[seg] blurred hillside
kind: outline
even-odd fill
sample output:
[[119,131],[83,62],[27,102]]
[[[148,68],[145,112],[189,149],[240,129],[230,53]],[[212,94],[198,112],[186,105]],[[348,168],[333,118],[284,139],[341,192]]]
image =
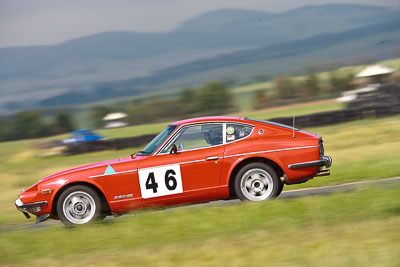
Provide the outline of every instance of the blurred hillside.
[[0,88],[2,95],[0,102],[0,110],[9,111],[38,107],[85,103],[118,97],[139,95],[156,91],[196,85],[212,80],[220,80],[230,76],[240,78],[257,74],[274,75],[303,68],[305,63],[318,61],[352,57],[367,57],[377,59],[391,58],[397,55],[400,42],[398,11],[377,7],[358,5],[324,5],[322,6],[309,6],[278,14],[247,10],[225,9],[206,13],[184,23],[173,32],[159,33],[109,32],[80,38],[53,46],[15,47],[0,49]]

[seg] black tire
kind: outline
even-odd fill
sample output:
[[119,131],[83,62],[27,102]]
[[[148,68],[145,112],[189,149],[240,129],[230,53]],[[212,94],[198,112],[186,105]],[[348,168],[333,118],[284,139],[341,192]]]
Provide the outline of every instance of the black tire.
[[266,164],[258,162],[254,162],[244,166],[240,170],[236,176],[235,180],[234,185],[235,192],[239,199],[243,201],[261,201],[277,197],[280,193],[283,188],[282,182],[281,182],[273,168]]
[[101,209],[102,205],[101,200],[99,196],[96,191],[89,187],[82,185],[77,185],[66,189],[64,192],[62,192],[57,202],[57,214],[60,220],[67,226],[69,226],[85,224],[104,219]]
[[284,187],[284,182],[282,182],[279,178],[279,184],[278,191],[276,197],[278,197],[281,193]]

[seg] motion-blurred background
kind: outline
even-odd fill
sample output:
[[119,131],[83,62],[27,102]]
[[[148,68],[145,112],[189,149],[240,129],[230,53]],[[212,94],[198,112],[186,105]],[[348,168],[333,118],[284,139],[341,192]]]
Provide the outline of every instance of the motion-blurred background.
[[[19,192],[39,179],[57,171],[92,162],[127,156],[141,148],[171,121],[198,116],[215,115],[245,116],[291,124],[293,114],[297,119],[296,126],[323,136],[327,154],[333,157],[332,175],[285,189],[336,184],[400,176],[400,2],[396,0],[357,0],[347,1],[333,0],[273,1],[251,0],[160,1],[100,0],[96,1],[0,0],[0,233],[0,257],[7,264],[26,264],[29,259],[38,265],[48,260],[64,262],[73,258],[69,265],[93,264],[98,260],[107,265],[136,263],[141,264],[180,265],[264,265],[259,263],[307,265],[399,265],[399,187],[385,188],[371,186],[355,192],[228,207],[215,206],[122,218],[111,225],[96,225],[67,234],[58,224],[34,233],[26,240],[25,218],[14,209],[13,202]],[[157,255],[161,257],[150,260],[142,255]],[[194,254],[187,245],[200,248]],[[302,234],[312,237],[305,241]],[[84,250],[77,243],[85,244]],[[219,250],[223,243],[226,250]]]
[[[285,1],[281,4],[264,1],[225,1],[193,3],[154,1],[123,1],[111,3],[107,1],[73,1],[63,4],[52,1],[1,1],[0,72],[0,99],[1,125],[0,140],[40,137],[81,128],[104,127],[103,118],[110,112],[124,112],[127,116],[125,121],[130,125],[208,114],[223,114],[307,101],[337,97],[342,91],[356,88],[354,77],[364,65],[389,60],[381,63],[398,70],[399,62],[394,59],[400,56],[400,4],[396,1],[349,1]],[[31,120],[33,128],[22,132],[16,124],[14,130],[9,128],[25,118]],[[393,79],[400,80],[399,73]]]

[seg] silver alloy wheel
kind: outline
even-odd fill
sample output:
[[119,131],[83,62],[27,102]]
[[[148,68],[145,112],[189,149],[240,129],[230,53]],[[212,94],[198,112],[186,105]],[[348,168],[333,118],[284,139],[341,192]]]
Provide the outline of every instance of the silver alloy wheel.
[[81,191],[75,191],[68,195],[65,199],[63,203],[63,212],[65,216],[71,223],[78,224],[83,224],[89,222],[94,216],[96,212],[96,205],[94,200],[91,195],[85,192]]
[[249,200],[254,201],[262,201],[270,197],[272,193],[273,189],[273,182],[272,178],[270,174],[264,170],[259,168],[254,168],[256,169],[251,169],[246,172],[242,177],[240,183],[240,187],[241,191],[245,197]]

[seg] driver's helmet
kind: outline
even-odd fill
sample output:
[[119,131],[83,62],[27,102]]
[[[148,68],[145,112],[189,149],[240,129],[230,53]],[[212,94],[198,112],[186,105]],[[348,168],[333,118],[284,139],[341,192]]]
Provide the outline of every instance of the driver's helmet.
[[222,125],[216,124],[206,124],[208,125],[204,125],[201,127],[201,131],[206,142],[211,145],[215,145],[222,144]]

